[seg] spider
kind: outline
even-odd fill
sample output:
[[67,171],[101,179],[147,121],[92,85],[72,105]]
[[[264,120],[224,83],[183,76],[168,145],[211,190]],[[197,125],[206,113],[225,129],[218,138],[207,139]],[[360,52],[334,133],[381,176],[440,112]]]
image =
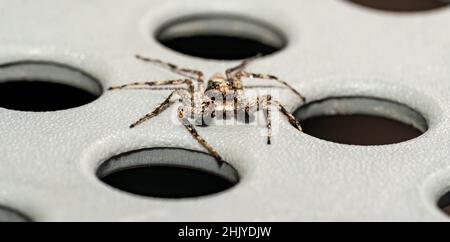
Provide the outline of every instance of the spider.
[[254,98],[249,98],[245,96],[244,87],[242,78],[250,78],[272,80],[282,84],[293,92],[304,102],[306,98],[290,85],[284,81],[273,75],[267,74],[250,73],[244,70],[247,65],[253,60],[253,58],[244,60],[240,64],[225,71],[225,75],[219,73],[215,74],[205,83],[203,72],[191,69],[179,67],[177,65],[159,60],[136,55],[136,59],[146,62],[161,65],[175,73],[185,77],[179,79],[155,81],[139,82],[110,87],[108,90],[113,91],[127,89],[134,89],[155,88],[159,86],[186,85],[186,88],[173,88],[169,96],[157,107],[152,111],[130,125],[130,128],[134,128],[162,113],[172,105],[176,103],[182,103],[178,108],[178,119],[198,143],[204,147],[217,161],[220,166],[225,162],[221,156],[197,131],[196,126],[208,126],[213,119],[228,119],[233,118],[240,122],[249,123],[253,121],[256,113],[262,108],[265,115],[267,133],[267,144],[271,145],[272,131],[272,121],[271,106],[276,107],[288,120],[293,127],[302,132],[301,125],[295,117],[277,100],[270,95],[260,95]]

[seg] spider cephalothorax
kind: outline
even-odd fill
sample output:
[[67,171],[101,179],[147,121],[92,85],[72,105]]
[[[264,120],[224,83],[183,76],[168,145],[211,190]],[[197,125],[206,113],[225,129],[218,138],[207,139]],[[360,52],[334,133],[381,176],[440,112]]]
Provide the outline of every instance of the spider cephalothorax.
[[204,139],[200,136],[194,126],[208,126],[216,119],[234,119],[241,122],[247,123],[252,122],[255,118],[255,113],[262,109],[265,114],[268,132],[267,137],[267,143],[271,145],[272,127],[272,123],[271,106],[276,107],[282,114],[286,116],[292,126],[301,131],[301,127],[299,123],[289,111],[277,100],[270,95],[262,95],[252,98],[248,98],[245,94],[245,87],[242,81],[243,78],[253,78],[273,80],[282,84],[288,88],[305,101],[305,99],[300,93],[287,83],[272,75],[252,73],[246,72],[244,69],[250,60],[243,61],[240,65],[226,70],[224,75],[218,73],[213,75],[207,82],[205,88],[204,74],[200,71],[185,68],[181,68],[173,64],[164,62],[160,60],[147,58],[138,55],[135,57],[143,61],[162,65],[177,73],[187,78],[181,79],[142,82],[137,82],[118,86],[110,87],[109,90],[138,89],[145,87],[151,87],[177,85],[186,85],[186,88],[176,88],[155,110],[141,118],[129,126],[133,128],[158,115],[175,103],[180,102],[181,104],[178,108],[178,117],[180,121],[198,142],[203,146],[218,160],[219,164],[223,164],[224,160],[214,148]]

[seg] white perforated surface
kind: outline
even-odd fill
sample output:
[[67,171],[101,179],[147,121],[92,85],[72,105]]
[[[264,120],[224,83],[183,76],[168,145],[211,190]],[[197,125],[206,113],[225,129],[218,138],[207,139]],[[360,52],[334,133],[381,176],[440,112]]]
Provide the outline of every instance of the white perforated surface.
[[[14,208],[38,221],[96,220],[147,221],[202,221],[206,220],[235,221],[365,220],[449,221],[437,208],[436,200],[450,185],[450,95],[450,36],[449,32],[450,8],[435,11],[404,14],[376,11],[339,0],[293,0],[273,1],[251,0],[188,0],[135,0],[131,1],[91,0],[0,0],[0,64],[21,60],[45,60],[67,64],[86,71],[99,79],[103,87],[137,81],[174,78],[173,74],[156,67],[136,61],[132,56],[137,53],[159,58],[204,71],[209,75],[237,63],[205,60],[178,54],[156,43],[151,33],[168,20],[196,13],[228,13],[245,15],[270,22],[284,32],[289,41],[288,47],[275,55],[261,59],[250,66],[251,71],[274,73],[293,84],[311,101],[331,96],[373,96],[403,103],[419,111],[428,120],[429,130],[422,137],[400,144],[375,147],[348,146],[323,141],[295,131],[284,119],[270,147],[256,126],[210,127],[199,131],[239,172],[242,181],[232,189],[220,194],[196,199],[170,200],[138,197],[117,191],[98,181],[95,175],[96,167],[104,160],[119,153],[149,147],[179,147],[203,150],[183,128],[168,121],[174,113],[168,111],[138,129],[130,130],[128,125],[163,101],[168,92],[137,91],[105,93],[93,103],[77,108],[58,112],[32,113],[0,109],[0,204]],[[281,100],[293,110],[300,104],[295,96],[286,93]]]

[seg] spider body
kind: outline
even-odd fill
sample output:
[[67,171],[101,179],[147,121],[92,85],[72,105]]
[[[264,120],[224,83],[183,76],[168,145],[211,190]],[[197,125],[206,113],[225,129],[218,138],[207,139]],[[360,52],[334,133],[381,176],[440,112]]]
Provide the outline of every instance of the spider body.
[[258,86],[251,87],[245,86],[242,81],[242,78],[249,78],[266,79],[276,81],[284,85],[297,95],[304,101],[306,100],[301,94],[287,83],[272,75],[266,74],[249,73],[243,70],[251,60],[244,60],[240,65],[226,70],[225,75],[218,73],[214,74],[206,83],[206,88],[204,81],[204,74],[200,71],[185,68],[181,68],[176,65],[159,60],[142,57],[137,54],[136,58],[143,61],[161,65],[187,78],[183,79],[165,80],[159,81],[137,82],[108,88],[113,90],[153,88],[159,86],[186,85],[186,88],[175,88],[167,98],[157,107],[152,111],[130,125],[130,128],[134,128],[139,125],[162,113],[172,105],[176,103],[182,103],[178,108],[178,119],[197,141],[209,151],[217,160],[220,166],[225,161],[214,148],[204,139],[198,133],[195,126],[210,126],[214,120],[225,120],[234,119],[240,122],[247,123],[253,122],[258,111],[263,110],[266,118],[267,136],[267,143],[271,145],[272,127],[272,122],[271,107],[275,107],[287,118],[291,125],[300,131],[302,131],[300,124],[291,113],[286,110],[283,105],[276,100],[270,95],[262,95],[251,98],[245,96],[245,89],[253,88]]

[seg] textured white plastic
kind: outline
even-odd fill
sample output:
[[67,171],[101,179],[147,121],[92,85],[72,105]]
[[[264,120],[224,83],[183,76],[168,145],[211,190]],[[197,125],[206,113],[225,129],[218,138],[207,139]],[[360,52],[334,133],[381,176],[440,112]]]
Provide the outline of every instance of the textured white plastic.
[[[296,131],[283,118],[272,145],[268,147],[257,126],[216,126],[200,129],[201,133],[240,174],[240,183],[230,190],[215,195],[192,199],[170,200],[140,197],[121,192],[102,183],[96,176],[96,169],[102,161],[123,152],[154,147],[179,147],[203,151],[184,128],[169,121],[174,112],[166,112],[145,125],[130,131],[128,126],[139,117],[150,111],[165,98],[168,93],[147,91],[105,92],[99,99],[85,106],[56,112],[36,113],[0,109],[0,204],[16,209],[37,221],[207,221],[298,221],[309,220],[450,221],[436,206],[436,201],[450,186],[450,95],[450,36],[449,32],[450,8],[414,13],[392,13],[365,8],[340,0],[285,0],[281,1],[245,0],[135,0],[131,1],[109,0],[0,0],[0,64],[23,60],[40,60],[58,62],[78,68],[96,77],[104,88],[135,81],[168,79],[176,76],[160,68],[137,61],[132,56],[139,54],[171,61],[180,65],[203,70],[210,75],[237,63],[201,59],[179,54],[162,46],[153,38],[153,32],[169,20],[198,13],[227,13],[247,16],[271,23],[285,33],[289,43],[281,52],[258,60],[249,67],[251,71],[274,73],[291,83],[311,101],[333,96],[364,96],[382,98],[405,104],[421,113],[428,122],[429,131],[414,140],[394,145],[366,147],[344,145],[323,141]],[[302,103],[287,91],[282,100],[292,112]]]

